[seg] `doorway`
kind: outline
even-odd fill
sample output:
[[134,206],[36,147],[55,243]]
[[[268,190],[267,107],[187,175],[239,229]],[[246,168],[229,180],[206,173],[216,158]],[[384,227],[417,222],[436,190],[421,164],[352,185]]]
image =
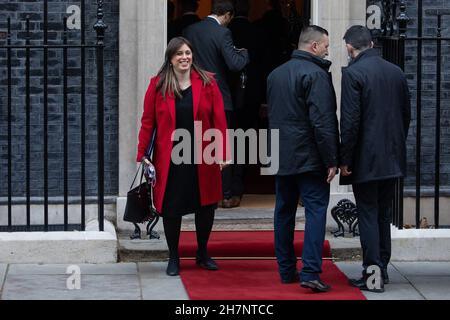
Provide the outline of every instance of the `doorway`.
[[[271,48],[269,53],[264,54],[270,57],[268,61],[263,60],[259,62],[260,68],[265,69],[259,76],[261,84],[258,100],[258,112],[253,112],[255,119],[251,127],[255,129],[267,129],[268,125],[267,116],[266,93],[265,86],[267,76],[274,69],[283,63],[289,60],[291,51],[296,49],[301,29],[305,26],[310,24],[311,14],[311,0],[248,0],[249,4],[248,19],[253,25],[258,25],[258,28],[265,24],[266,29],[262,32],[263,36],[260,41],[263,48]],[[255,165],[247,165],[245,169],[244,182],[244,194],[275,194],[275,180],[273,176],[264,176],[260,174],[261,164]],[[169,38],[170,34],[171,26],[176,25],[176,28],[180,29],[180,25],[186,26],[185,22],[191,23],[195,23],[196,19],[192,18],[193,12],[189,12],[190,18],[185,17],[184,11],[190,11],[182,8],[182,4],[183,0],[168,0],[168,4]],[[212,0],[199,0],[197,9],[195,13],[198,18],[202,19],[208,16],[211,11]],[[269,24],[274,23],[273,16],[277,16],[276,23],[286,24],[282,27],[277,26],[273,27]],[[178,29],[178,35],[182,34]],[[273,14],[274,10],[278,13]],[[186,18],[182,23],[183,17]],[[229,78],[233,78],[232,74]]]

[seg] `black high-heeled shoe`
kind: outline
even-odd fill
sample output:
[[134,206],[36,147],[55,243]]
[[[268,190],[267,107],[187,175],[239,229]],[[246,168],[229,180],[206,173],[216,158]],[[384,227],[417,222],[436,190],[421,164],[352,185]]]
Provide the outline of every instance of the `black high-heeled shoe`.
[[197,255],[196,258],[196,264],[203,268],[208,270],[215,271],[219,269],[217,264],[213,259],[208,256],[204,257]]
[[168,267],[167,265],[166,274],[169,276],[178,276],[179,274],[180,265],[179,262],[179,258],[169,258]]

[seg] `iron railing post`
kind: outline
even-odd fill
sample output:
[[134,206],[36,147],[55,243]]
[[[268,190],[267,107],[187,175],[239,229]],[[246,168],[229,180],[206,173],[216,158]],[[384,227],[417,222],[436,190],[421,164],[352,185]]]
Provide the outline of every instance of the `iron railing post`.
[[[44,120],[43,118],[44,126],[44,189],[44,231],[48,232],[49,223],[48,216],[49,205],[48,200],[49,196],[48,191],[48,185],[49,181],[48,174],[48,48],[44,48],[43,66],[44,70],[44,84],[43,82],[44,89],[44,95],[43,99],[44,109]],[[44,0],[44,7],[44,45],[48,45],[48,0]]]
[[97,21],[94,27],[97,34],[97,50],[96,54],[97,72],[97,107],[98,153],[98,208],[99,230],[104,232],[104,63],[104,37],[107,26],[103,20],[104,13],[103,12],[103,0],[97,0]]
[[435,228],[438,229],[439,227],[439,219],[440,197],[440,177],[441,137],[441,71],[442,59],[441,55],[442,49],[441,31],[442,27],[442,15],[438,13],[437,44],[437,48],[436,53],[437,57],[436,62],[436,109],[435,128],[436,132],[435,141],[435,184],[434,207],[434,220]]
[[422,57],[422,43],[423,15],[423,4],[422,0],[418,0],[418,18],[417,27],[418,31],[417,34],[418,38],[417,47],[417,66],[416,70],[417,74],[416,99],[416,210],[415,214],[416,228],[420,228],[421,212],[420,208],[421,204],[421,155],[422,141],[421,137],[422,133],[422,63],[421,65]]
[[[27,231],[31,231],[31,176],[31,145],[30,141],[31,137],[31,94],[30,90],[31,86],[30,55],[30,46],[25,49],[26,58],[25,67],[25,91],[26,129],[26,152],[25,150],[26,158],[26,178],[25,176],[26,184],[26,225]],[[30,18],[28,15],[26,18],[26,45],[29,46],[30,44]]]
[[[8,47],[7,52],[7,89],[8,121],[8,231],[11,232],[12,230],[12,85],[11,81],[12,77],[12,68],[11,64],[12,56],[11,48]],[[12,45],[11,44],[11,19],[12,18],[8,17],[7,22],[8,33],[7,38],[7,42],[8,46]]]

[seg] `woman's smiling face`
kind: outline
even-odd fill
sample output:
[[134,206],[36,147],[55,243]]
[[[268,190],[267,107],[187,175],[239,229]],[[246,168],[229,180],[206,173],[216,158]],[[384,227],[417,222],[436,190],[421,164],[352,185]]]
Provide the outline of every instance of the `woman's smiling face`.
[[173,65],[174,70],[182,73],[183,72],[189,71],[192,65],[192,52],[188,45],[184,44],[183,44],[172,58],[171,60],[171,64]]

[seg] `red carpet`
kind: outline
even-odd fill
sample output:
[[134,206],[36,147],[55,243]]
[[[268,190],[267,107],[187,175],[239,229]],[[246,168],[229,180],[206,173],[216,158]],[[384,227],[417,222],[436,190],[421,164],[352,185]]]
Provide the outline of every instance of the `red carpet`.
[[[209,255],[213,257],[275,257],[274,246],[274,235],[273,231],[213,231],[208,246]],[[181,233],[179,248],[180,257],[195,257],[197,248],[196,236],[195,232],[186,231]],[[296,230],[294,243],[297,256],[301,257],[302,250],[303,246],[304,232]],[[323,257],[331,257],[331,249],[327,240],[324,245]]]
[[[320,279],[333,287],[330,292],[317,294],[308,289],[301,288],[299,283],[289,284],[281,284],[277,269],[277,262],[273,260],[216,260],[221,270],[215,271],[207,271],[196,266],[194,260],[184,260],[181,264],[181,278],[191,300],[365,300],[363,294],[356,288],[350,286],[346,277],[330,260],[323,260],[323,273]],[[301,261],[297,265],[301,269]]]
[[[220,231],[212,233],[208,247],[210,255],[215,258],[242,257],[242,260],[225,260],[217,259],[220,271],[208,271],[197,267],[194,260],[182,260],[180,274],[182,280],[190,299],[197,300],[366,300],[359,290],[348,285],[348,278],[329,260],[323,260],[323,273],[320,278],[326,283],[332,286],[332,290],[327,293],[317,294],[308,289],[301,288],[299,283],[291,284],[281,284],[276,260],[265,260],[261,259],[251,260],[243,258],[274,257],[273,231]],[[182,232],[180,243],[180,257],[195,257],[197,246],[195,232]],[[295,239],[296,256],[301,257],[301,252],[303,245],[303,232],[296,232]],[[324,245],[324,257],[331,257],[331,251],[328,241]],[[297,267],[302,268],[300,260]]]

